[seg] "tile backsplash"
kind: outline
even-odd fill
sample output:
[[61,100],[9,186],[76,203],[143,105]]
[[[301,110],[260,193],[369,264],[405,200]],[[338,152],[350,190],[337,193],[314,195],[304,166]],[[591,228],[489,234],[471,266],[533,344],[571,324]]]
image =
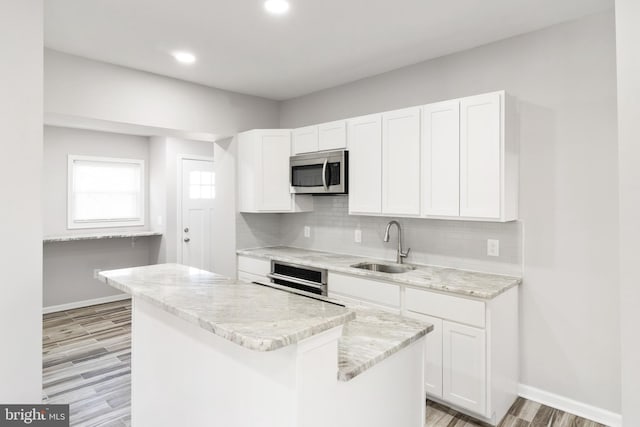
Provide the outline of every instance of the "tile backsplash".
[[[348,198],[344,196],[314,197],[314,211],[309,213],[283,214],[239,214],[238,247],[243,248],[263,246],[282,245],[379,258],[395,261],[397,242],[396,228],[392,227],[391,238],[387,244],[382,241],[387,222],[395,218],[402,225],[403,237],[403,248],[412,248],[406,262],[444,266],[506,274],[522,274],[522,243],[523,227],[521,222],[499,223],[363,216],[348,215]],[[499,257],[487,256],[487,239],[499,240]],[[362,243],[354,243],[354,230],[361,230]],[[310,237],[304,237],[304,226],[309,226],[311,230]]]

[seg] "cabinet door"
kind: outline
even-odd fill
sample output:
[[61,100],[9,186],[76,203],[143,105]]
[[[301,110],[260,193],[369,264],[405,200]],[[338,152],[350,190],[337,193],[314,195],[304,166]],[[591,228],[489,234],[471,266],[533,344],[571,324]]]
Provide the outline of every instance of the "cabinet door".
[[444,397],[442,386],[443,382],[442,357],[443,342],[442,337],[443,320],[438,318],[424,315],[412,314],[408,315],[433,325],[433,330],[425,336],[425,356],[424,360],[425,366],[425,390],[429,396],[440,398]]
[[287,211],[292,209],[292,200],[290,192],[289,175],[289,160],[291,143],[289,132],[266,132],[258,135],[261,155],[260,159],[262,172],[261,181],[262,188],[259,195],[259,210],[264,211]]
[[484,330],[447,321],[443,321],[443,399],[451,403],[485,416],[486,408],[486,355],[485,334]]
[[348,120],[349,178],[349,213],[381,213],[382,199],[382,115],[376,114]]
[[334,150],[346,148],[346,121],[336,121],[333,122],[322,124],[318,126],[318,132],[319,136],[318,148],[320,151],[327,150]]
[[422,114],[422,188],[421,193],[423,204],[422,209],[423,215],[440,216],[458,216],[460,201],[459,193],[460,179],[459,171],[460,157],[460,124],[459,101],[452,101],[433,104],[423,107]]
[[318,126],[307,126],[309,127],[299,128],[292,131],[293,146],[293,150],[294,154],[298,154],[305,153],[314,152],[318,151]]
[[460,194],[461,198],[460,209],[460,215],[464,217],[493,218],[500,218],[501,172],[501,97],[499,93],[493,93],[461,99],[460,156]]
[[386,214],[415,215],[420,215],[420,108],[411,108],[391,112],[383,114],[383,160],[382,173],[383,177],[382,212]]

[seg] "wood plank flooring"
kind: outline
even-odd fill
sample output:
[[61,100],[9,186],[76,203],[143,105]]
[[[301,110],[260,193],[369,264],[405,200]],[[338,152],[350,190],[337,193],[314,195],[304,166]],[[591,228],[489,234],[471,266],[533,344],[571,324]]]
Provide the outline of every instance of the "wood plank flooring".
[[[131,301],[123,301],[44,315],[43,348],[43,401],[50,403],[70,403],[71,427],[119,427],[130,426],[131,378]],[[499,427],[606,427],[599,424],[519,397]],[[486,427],[484,423],[428,400],[425,427]]]

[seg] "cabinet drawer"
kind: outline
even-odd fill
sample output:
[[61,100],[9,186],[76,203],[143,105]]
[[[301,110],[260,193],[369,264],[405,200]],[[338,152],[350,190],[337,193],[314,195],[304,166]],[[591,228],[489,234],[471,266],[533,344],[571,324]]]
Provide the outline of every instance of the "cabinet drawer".
[[267,277],[254,274],[241,271],[238,271],[238,280],[249,283],[255,282],[262,283],[270,283],[270,281]]
[[412,288],[407,288],[405,292],[405,306],[408,311],[426,315],[455,321],[461,323],[484,328],[485,326],[485,306],[484,302],[471,300]]
[[328,286],[329,292],[354,298],[362,301],[375,303],[387,307],[400,308],[400,287],[396,285],[384,283],[369,279],[329,273]]
[[265,276],[270,273],[271,269],[271,263],[269,260],[259,259],[249,257],[239,256],[238,259],[238,270],[244,272],[251,273],[260,276]]

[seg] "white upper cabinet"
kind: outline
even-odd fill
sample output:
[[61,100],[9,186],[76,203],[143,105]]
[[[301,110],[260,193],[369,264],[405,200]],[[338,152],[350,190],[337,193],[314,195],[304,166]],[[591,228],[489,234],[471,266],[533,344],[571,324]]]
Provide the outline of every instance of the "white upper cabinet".
[[464,217],[493,218],[501,218],[501,182],[502,122],[501,93],[491,93],[462,99],[460,103],[461,112],[460,145],[460,215]]
[[380,214],[382,207],[382,114],[375,114],[352,119],[348,121],[349,178],[349,213],[356,214]]
[[318,125],[318,151],[332,150],[345,149],[347,145],[346,128],[348,122],[341,120]]
[[382,214],[397,215],[412,215],[416,216],[420,214],[420,108],[409,108],[385,113],[382,117],[383,138],[382,163]]
[[290,212],[307,211],[312,209],[312,201],[311,196],[300,196],[296,197],[290,194],[289,173],[289,160],[291,148],[291,132],[287,130],[255,130],[238,134],[238,156],[237,160],[238,204],[240,212]]
[[293,148],[293,154],[297,154],[317,152],[319,148],[319,139],[318,126],[314,125],[292,130]]
[[421,188],[422,204],[422,214],[428,216],[458,216],[460,212],[460,200],[459,196],[460,186],[460,104],[457,100],[426,105],[422,111],[422,184]]

